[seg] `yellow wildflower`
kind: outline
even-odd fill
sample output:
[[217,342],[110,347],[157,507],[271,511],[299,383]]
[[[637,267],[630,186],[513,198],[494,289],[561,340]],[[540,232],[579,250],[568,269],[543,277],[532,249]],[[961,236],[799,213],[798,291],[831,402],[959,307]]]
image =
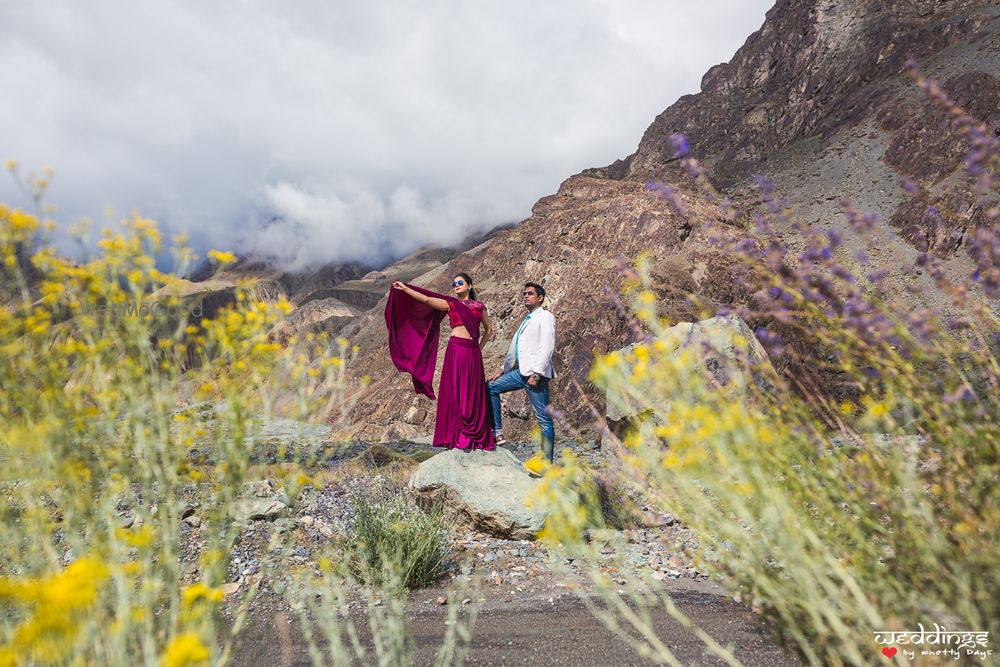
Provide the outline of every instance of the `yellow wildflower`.
[[224,594],[222,588],[212,588],[208,586],[203,582],[198,582],[184,589],[182,596],[182,605],[189,608],[202,599],[212,602],[218,602],[222,601]]
[[38,222],[37,218],[18,209],[13,209],[9,214],[8,219],[12,229],[15,231],[32,231],[36,230],[38,226]]
[[237,258],[233,253],[215,250],[208,250],[208,257],[214,260],[220,264],[227,264],[235,262]]
[[884,416],[888,414],[890,410],[890,407],[887,402],[880,402],[870,401],[867,410],[867,417],[876,419]]
[[207,664],[210,657],[210,653],[197,634],[189,632],[178,635],[171,641],[164,654],[162,663],[163,667],[182,667]]
[[143,526],[136,530],[132,531],[124,528],[118,528],[116,531],[116,537],[131,546],[136,547],[145,547],[152,543],[153,535],[153,530],[148,526]]
[[551,464],[540,454],[536,454],[525,462],[524,467],[531,473],[535,475],[543,475],[551,468]]

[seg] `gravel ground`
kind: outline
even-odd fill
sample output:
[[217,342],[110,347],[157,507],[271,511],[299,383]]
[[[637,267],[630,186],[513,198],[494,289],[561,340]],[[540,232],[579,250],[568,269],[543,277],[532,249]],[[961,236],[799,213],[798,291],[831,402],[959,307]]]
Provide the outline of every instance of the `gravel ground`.
[[[350,512],[350,497],[356,493],[371,493],[377,489],[397,489],[404,480],[392,479],[375,468],[368,473],[345,478],[318,488],[306,488],[295,508],[281,508],[273,516],[247,521],[231,551],[231,560],[228,572],[229,589],[245,590],[258,579],[261,590],[281,593],[284,589],[284,571],[289,567],[315,565],[315,559],[336,535],[344,531]],[[483,533],[459,529],[450,535],[451,558],[447,566],[449,576],[480,574],[500,594],[517,595],[540,585],[545,587],[555,575],[549,565],[550,555],[545,547],[536,542],[499,539]],[[622,584],[648,572],[657,580],[687,580],[705,581],[706,577],[693,566],[692,556],[697,546],[687,529],[667,515],[659,515],[659,527],[629,529],[616,534],[602,544],[602,569]],[[200,574],[196,566],[203,548],[198,510],[200,502],[193,491],[187,500],[190,508],[182,526],[184,541],[181,556],[186,565],[186,580],[195,581]],[[264,480],[247,485],[246,495],[263,501],[283,499],[275,482]],[[332,460],[327,469],[333,470],[349,461],[364,463],[368,458],[368,446],[357,444]],[[426,445],[405,443],[390,448],[408,457],[438,451]],[[571,443],[560,443],[596,465],[599,453],[586,447]],[[522,460],[527,459],[534,450],[523,443],[510,448]],[[577,563],[568,562],[569,571],[579,574]],[[277,596],[273,605],[280,610],[285,603]]]
[[[546,547],[534,541],[503,539],[459,528],[448,536],[450,553],[443,576],[433,585],[410,594],[410,620],[418,642],[418,664],[429,664],[443,634],[444,602],[457,583],[473,579],[480,583],[475,594],[480,613],[470,664],[526,664],[543,655],[554,664],[645,664],[637,654],[624,646],[591,615],[579,598],[593,590],[583,565],[566,557],[556,560]],[[325,548],[346,528],[352,495],[402,489],[414,462],[400,464],[399,455],[419,460],[440,450],[416,443],[398,443],[387,448],[356,443],[327,456],[321,467],[331,480],[317,488],[307,487],[293,507],[285,506],[281,488],[268,479],[246,485],[244,495],[262,508],[260,517],[247,520],[231,551],[222,617],[231,620],[242,602],[254,591],[248,610],[249,635],[241,644],[235,664],[307,664],[301,638],[279,651],[276,637],[264,647],[260,639],[276,633],[276,618],[288,619],[294,628],[296,620],[284,596],[291,568],[313,568]],[[669,515],[645,515],[656,527],[601,532],[593,536],[599,555],[599,567],[622,591],[650,577],[674,595],[689,595],[689,607],[705,613],[723,639],[733,640],[760,655],[747,664],[797,664],[774,647],[751,613],[728,598],[692,562],[698,546],[688,530]],[[200,577],[197,564],[203,548],[200,499],[192,488],[182,529],[184,540],[181,557],[186,564],[185,579],[190,582]],[[664,615],[659,626],[692,661],[701,661],[701,644]],[[575,443],[559,443],[596,466],[600,466],[600,451]],[[360,590],[349,591],[350,607],[361,618],[367,605]],[[523,461],[535,451],[524,443],[508,447]],[[553,626],[560,639],[532,629],[536,624]],[[586,628],[588,641],[577,645],[572,638]],[[566,654],[567,647],[577,647],[579,652]],[[259,465],[270,466],[265,455]]]

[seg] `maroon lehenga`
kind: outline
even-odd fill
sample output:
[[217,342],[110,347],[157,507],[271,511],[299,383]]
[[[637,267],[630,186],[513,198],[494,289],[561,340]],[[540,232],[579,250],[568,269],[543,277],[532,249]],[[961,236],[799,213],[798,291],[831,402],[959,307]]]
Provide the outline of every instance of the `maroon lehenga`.
[[[481,352],[478,344],[483,305],[476,301],[463,301],[408,284],[411,289],[428,296],[443,299],[449,303],[449,322],[452,327],[463,325],[473,339],[464,339],[451,336],[446,349],[440,380],[433,445],[439,447],[493,450],[495,446],[487,385]],[[411,374],[416,392],[435,398],[432,384],[438,349],[440,326],[444,313],[416,300],[401,290],[391,290],[385,312],[391,358],[399,371]]]

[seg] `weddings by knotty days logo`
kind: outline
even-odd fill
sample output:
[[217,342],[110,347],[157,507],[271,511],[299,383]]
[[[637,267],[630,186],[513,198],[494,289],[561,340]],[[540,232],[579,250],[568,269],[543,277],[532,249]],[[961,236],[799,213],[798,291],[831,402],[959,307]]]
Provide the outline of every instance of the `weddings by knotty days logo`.
[[884,646],[881,650],[882,655],[891,660],[899,653],[904,659],[913,660],[918,656],[927,657],[949,657],[955,660],[965,657],[978,658],[983,661],[992,654],[992,649],[988,648],[988,631],[950,631],[934,622],[934,630],[925,630],[923,624],[918,624],[919,631],[897,631],[881,630],[873,632],[876,643]]

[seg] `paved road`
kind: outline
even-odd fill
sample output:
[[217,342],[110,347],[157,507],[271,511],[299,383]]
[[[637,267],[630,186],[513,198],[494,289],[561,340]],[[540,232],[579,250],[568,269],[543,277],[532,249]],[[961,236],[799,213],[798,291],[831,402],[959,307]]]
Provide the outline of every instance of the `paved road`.
[[[501,605],[486,604],[479,614],[467,665],[512,666],[520,665],[625,666],[654,664],[644,660],[595,619],[576,595],[570,593],[552,600],[535,598]],[[675,603],[688,617],[731,650],[747,666],[800,665],[799,661],[784,652],[767,637],[752,613],[726,598],[711,593],[689,591],[674,593]],[[308,655],[294,625],[284,630],[271,618],[255,618],[250,621],[231,664],[244,666],[310,665]],[[416,644],[416,665],[432,665],[444,631],[444,609],[435,605],[414,607],[411,622]],[[711,665],[724,663],[706,654],[699,640],[664,613],[655,620],[659,636],[684,665]]]

